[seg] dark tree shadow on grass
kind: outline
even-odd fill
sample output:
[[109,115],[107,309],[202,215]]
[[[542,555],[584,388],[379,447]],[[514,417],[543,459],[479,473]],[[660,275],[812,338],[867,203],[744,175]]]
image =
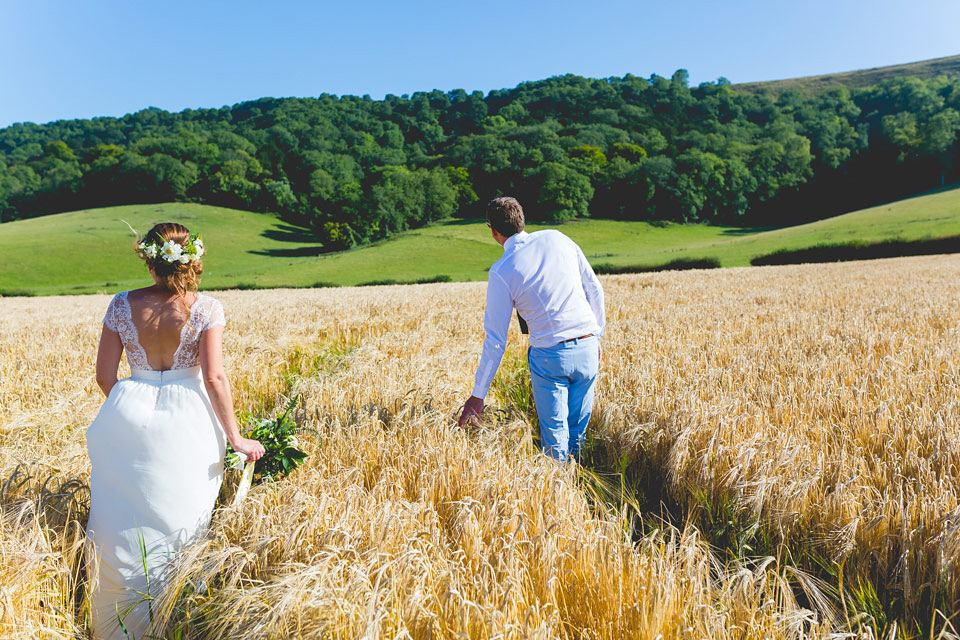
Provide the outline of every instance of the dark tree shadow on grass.
[[276,248],[251,250],[247,253],[277,257],[311,257],[318,256],[331,251],[322,244],[318,243],[314,233],[308,228],[286,223],[279,223],[261,233],[263,237],[276,241],[294,243],[301,245],[307,244],[309,246],[298,246],[287,248]]
[[907,241],[898,239],[872,243],[852,242],[848,243],[822,244],[795,250],[785,249],[753,258],[750,262],[753,266],[832,262],[926,255],[948,254],[960,252],[960,236],[949,236],[938,238]]
[[744,227],[727,229],[722,232],[722,235],[727,236],[743,236],[755,234],[778,229],[783,227],[767,226],[760,226],[758,227]]
[[316,242],[316,238],[312,231],[308,228],[285,223],[278,223],[273,227],[262,232],[261,236],[274,240],[287,242],[308,243]]
[[288,249],[284,248],[251,250],[247,253],[276,257],[313,257],[329,253],[321,244],[315,246],[297,247]]

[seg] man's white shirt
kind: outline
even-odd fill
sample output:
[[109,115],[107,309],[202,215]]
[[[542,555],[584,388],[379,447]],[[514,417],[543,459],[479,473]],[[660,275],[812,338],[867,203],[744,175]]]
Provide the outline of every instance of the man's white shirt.
[[479,398],[485,397],[502,359],[513,309],[517,310],[528,325],[530,345],[534,347],[549,347],[564,341],[589,334],[602,335],[605,324],[604,297],[600,283],[579,247],[565,235],[555,229],[531,233],[521,232],[508,238],[504,244],[504,254],[489,270],[484,324],[486,337],[472,395]]

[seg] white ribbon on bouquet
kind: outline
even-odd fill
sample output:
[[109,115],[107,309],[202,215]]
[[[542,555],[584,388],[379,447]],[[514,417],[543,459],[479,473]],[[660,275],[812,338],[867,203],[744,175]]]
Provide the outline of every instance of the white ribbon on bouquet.
[[238,468],[241,463],[245,464],[233,503],[234,506],[240,504],[245,498],[251,486],[256,462],[248,459],[247,455],[241,452],[236,452],[239,458],[239,462],[231,468]]

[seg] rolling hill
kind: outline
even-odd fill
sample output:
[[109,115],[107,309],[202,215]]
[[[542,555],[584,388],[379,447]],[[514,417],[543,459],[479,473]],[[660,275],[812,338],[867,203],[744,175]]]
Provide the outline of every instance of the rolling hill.
[[[132,237],[126,222],[142,233],[158,221],[176,220],[203,234],[208,246],[203,283],[205,289],[355,285],[384,281],[411,282],[441,278],[462,281],[486,279],[486,269],[501,253],[482,221],[449,220],[354,250],[324,254],[297,230],[271,216],[205,205],[169,203],[92,209],[0,224],[0,293],[7,295],[47,295],[117,291],[147,284],[142,264],[132,251]],[[593,264],[652,267],[681,259],[715,258],[724,267],[749,265],[751,258],[783,249],[800,249],[826,243],[929,239],[960,234],[960,186],[799,226],[768,230],[702,225],[655,224],[605,220],[579,220],[562,225],[562,231],[577,241]],[[530,231],[544,227],[531,224]]]
[[871,86],[891,78],[909,76],[925,79],[941,75],[952,76],[960,76],[960,55],[915,62],[860,70],[763,82],[751,82],[732,84],[733,89],[752,92],[770,91],[775,93],[786,89],[804,90],[816,93],[840,86],[850,88]]

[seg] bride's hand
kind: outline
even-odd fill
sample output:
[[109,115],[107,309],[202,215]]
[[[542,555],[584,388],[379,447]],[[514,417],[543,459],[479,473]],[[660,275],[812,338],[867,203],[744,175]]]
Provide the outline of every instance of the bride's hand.
[[256,461],[262,457],[265,453],[265,448],[259,441],[240,437],[236,442],[231,442],[231,445],[236,452],[244,454],[248,460]]

